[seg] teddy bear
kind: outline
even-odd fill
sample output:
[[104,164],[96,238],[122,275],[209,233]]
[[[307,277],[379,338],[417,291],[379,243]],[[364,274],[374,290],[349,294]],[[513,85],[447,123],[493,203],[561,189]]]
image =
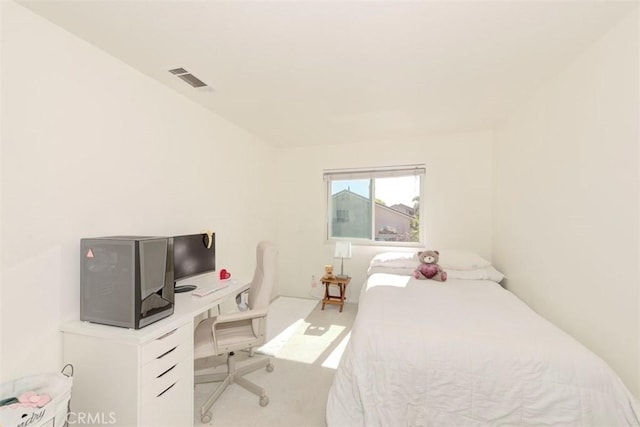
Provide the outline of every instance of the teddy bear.
[[323,279],[328,280],[336,278],[333,272],[334,267],[331,265],[324,265],[325,273],[323,277]]
[[439,259],[439,252],[434,250],[418,251],[418,256],[420,263],[413,274],[416,279],[430,279],[442,282],[447,281],[447,273],[437,264]]

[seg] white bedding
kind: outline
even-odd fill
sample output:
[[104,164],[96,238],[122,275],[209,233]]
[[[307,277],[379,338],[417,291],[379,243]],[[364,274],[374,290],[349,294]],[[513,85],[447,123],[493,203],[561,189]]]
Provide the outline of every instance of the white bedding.
[[493,281],[450,279],[445,283],[387,274],[373,274],[363,291],[350,340],[340,362],[328,399],[327,426],[368,426],[564,425],[603,426],[640,425],[637,402],[613,371],[599,358],[565,333],[535,313],[512,294]]

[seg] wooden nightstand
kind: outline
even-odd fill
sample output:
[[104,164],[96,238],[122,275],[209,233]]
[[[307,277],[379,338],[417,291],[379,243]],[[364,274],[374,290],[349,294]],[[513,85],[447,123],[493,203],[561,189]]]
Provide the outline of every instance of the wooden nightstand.
[[[334,304],[340,306],[340,312],[344,311],[343,310],[344,303],[346,296],[346,289],[351,279],[350,277],[340,278],[336,278],[330,279],[321,279],[321,281],[325,286],[325,293],[324,298],[322,301],[322,310],[324,310],[326,304]],[[336,296],[330,294],[329,289],[331,285],[335,285],[339,287],[340,295]]]

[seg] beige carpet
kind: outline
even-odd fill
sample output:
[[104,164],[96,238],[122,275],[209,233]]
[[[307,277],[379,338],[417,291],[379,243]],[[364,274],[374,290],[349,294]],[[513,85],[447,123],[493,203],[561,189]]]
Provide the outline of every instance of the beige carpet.
[[257,352],[270,356],[277,356],[283,349],[289,345],[289,341],[297,334],[299,326],[305,322],[305,320],[318,304],[318,300],[287,297],[279,297],[270,304],[266,335],[267,342],[261,347],[256,349]]
[[[271,305],[269,315],[279,326],[275,329],[271,328],[269,340],[261,349],[264,353],[273,355],[274,371],[270,373],[263,369],[249,374],[246,378],[266,388],[270,403],[265,407],[260,406],[258,397],[234,384],[228,387],[211,409],[212,421],[206,424],[200,422],[199,407],[215,387],[216,383],[196,385],[195,392],[194,424],[198,426],[205,425],[223,427],[275,426],[280,427],[325,426],[325,410],[327,397],[342,349],[346,344],[357,309],[356,304],[345,304],[343,312],[339,313],[337,306],[328,306],[322,311],[320,302],[309,312],[310,300],[288,298],[286,302],[275,300]],[[247,357],[246,353],[239,353],[239,367]],[[309,313],[302,319],[301,314]],[[266,357],[259,354],[254,357]]]

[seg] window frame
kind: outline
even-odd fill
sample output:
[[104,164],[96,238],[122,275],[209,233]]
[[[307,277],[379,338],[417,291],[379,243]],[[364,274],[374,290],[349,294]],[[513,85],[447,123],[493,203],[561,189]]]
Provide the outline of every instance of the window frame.
[[[342,169],[328,169],[323,171],[323,179],[325,183],[325,238],[327,243],[334,243],[338,241],[349,241],[356,245],[399,247],[423,247],[426,240],[424,198],[426,169],[424,164],[411,165]],[[419,232],[417,242],[375,240],[376,233],[375,208],[375,180],[379,178],[404,177],[402,176],[420,176],[418,193],[420,202]],[[331,189],[332,181],[349,180],[370,179],[371,233],[372,238],[342,237],[332,237],[332,213],[333,209]]]

